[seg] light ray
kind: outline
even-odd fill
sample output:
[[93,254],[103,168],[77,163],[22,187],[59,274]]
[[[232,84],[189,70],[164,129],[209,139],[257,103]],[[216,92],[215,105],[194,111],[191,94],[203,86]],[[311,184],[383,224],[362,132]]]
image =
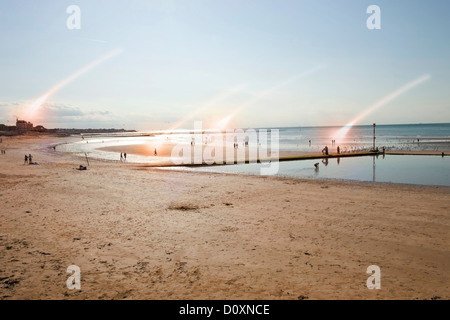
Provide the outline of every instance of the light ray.
[[172,126],[169,130],[175,130],[181,127],[182,124],[192,119],[196,115],[206,110],[215,106],[219,102],[224,100],[242,90],[242,89],[246,86],[242,84],[227,90],[215,97],[213,99],[199,107],[185,117],[180,120]]
[[32,117],[36,113],[43,103],[62,88],[70,83],[82,75],[100,64],[113,57],[119,54],[124,50],[120,49],[116,49],[109,52],[103,56],[97,59],[83,67],[60,82],[54,86],[44,94],[32,102],[29,106],[29,113]]
[[228,122],[244,109],[252,105],[258,101],[284,87],[304,77],[315,73],[327,67],[325,65],[319,65],[306,71],[300,73],[262,92],[251,99],[237,108],[230,114],[226,118]]
[[344,137],[351,128],[357,123],[381,107],[385,105],[401,95],[409,91],[415,87],[430,79],[431,75],[425,74],[411,81],[389,94],[378,101],[374,104],[370,106],[361,113],[356,116],[353,120],[340,129],[336,135],[336,138],[340,139]]

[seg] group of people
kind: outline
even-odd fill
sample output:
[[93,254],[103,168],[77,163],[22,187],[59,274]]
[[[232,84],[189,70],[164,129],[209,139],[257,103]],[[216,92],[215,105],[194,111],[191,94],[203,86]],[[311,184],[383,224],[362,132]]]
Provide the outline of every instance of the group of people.
[[[327,146],[325,146],[322,150],[322,154],[325,155],[329,155],[329,151]],[[337,154],[340,154],[340,148],[338,145],[336,149],[337,150]],[[334,141],[336,140],[331,140]]]
[[33,161],[33,156],[30,154],[26,155],[24,157],[24,164],[34,164]]

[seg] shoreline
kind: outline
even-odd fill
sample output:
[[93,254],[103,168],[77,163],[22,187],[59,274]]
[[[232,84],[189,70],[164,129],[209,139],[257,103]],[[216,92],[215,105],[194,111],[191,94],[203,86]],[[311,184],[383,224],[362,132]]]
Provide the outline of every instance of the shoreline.
[[[81,160],[77,156],[52,151],[51,146],[61,139],[10,139],[6,155],[0,156],[0,179],[3,208],[0,214],[0,246],[4,252],[0,257],[0,299],[86,299],[103,300],[144,299],[161,300],[184,299],[276,299],[287,300],[308,299],[450,299],[448,284],[450,229],[450,189],[425,186],[307,179],[169,170],[143,167],[133,164],[92,159],[87,171],[75,170]],[[77,264],[81,270],[81,290],[66,289],[66,268]],[[380,265],[382,286],[381,290],[368,290],[366,268],[371,265]],[[39,165],[24,165],[22,155],[31,152]]]
[[[376,156],[383,155],[383,151],[360,151],[339,153],[331,153],[324,155],[319,152],[287,151],[279,151],[279,158],[273,158],[267,157],[263,158],[257,157],[256,159],[249,156],[250,152],[247,147],[244,151],[244,158],[238,158],[237,150],[234,150],[234,164],[243,163],[260,163],[277,160],[281,162],[284,161],[309,160],[318,159],[372,156]],[[151,145],[135,145],[113,146],[97,148],[96,150],[105,151],[111,153],[119,154],[125,152],[129,155],[134,155],[145,156],[151,159],[165,159],[170,158],[173,144],[167,144],[162,147],[160,143],[155,143]],[[194,167],[203,166],[211,166],[234,165],[230,163],[227,163],[225,158],[226,148],[222,147],[224,156],[222,163],[207,163],[208,160],[202,159],[202,163],[194,163],[193,152],[193,147],[188,146],[191,150],[191,163],[178,164],[165,160],[161,162],[148,163],[144,162],[133,162],[151,167],[182,166]],[[385,155],[421,155],[448,156],[450,155],[450,150],[440,151],[428,151],[385,151]],[[155,156],[146,150],[152,150],[158,145],[158,155]],[[202,145],[202,155],[207,147]]]

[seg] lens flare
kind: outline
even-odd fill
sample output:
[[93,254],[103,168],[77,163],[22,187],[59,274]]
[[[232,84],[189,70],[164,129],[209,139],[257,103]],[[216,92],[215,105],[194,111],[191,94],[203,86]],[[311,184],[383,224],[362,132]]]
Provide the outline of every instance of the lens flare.
[[170,131],[178,129],[185,123],[190,120],[194,118],[194,116],[200,113],[209,109],[210,108],[212,108],[220,102],[226,99],[242,90],[245,86],[246,85],[242,84],[237,86],[230,89],[226,90],[208,102],[202,105],[180,120],[172,126],[169,130]]
[[431,75],[425,74],[409,82],[403,86],[384,97],[378,101],[374,104],[370,106],[361,113],[355,117],[352,121],[347,124],[336,133],[336,139],[340,139],[344,138],[350,129],[357,123],[381,107],[385,105],[401,95],[409,91],[415,87],[430,79]]
[[239,113],[246,108],[252,105],[258,101],[280,89],[304,77],[315,73],[327,67],[322,64],[308,70],[300,73],[262,92],[237,108],[228,116],[230,122],[238,113]]
[[29,106],[29,111],[28,113],[32,118],[40,108],[48,99],[62,88],[70,83],[85,73],[89,71],[100,64],[113,57],[123,52],[123,49],[116,49],[109,52],[103,56],[88,64],[71,75],[60,82],[54,86],[44,94],[32,102]]

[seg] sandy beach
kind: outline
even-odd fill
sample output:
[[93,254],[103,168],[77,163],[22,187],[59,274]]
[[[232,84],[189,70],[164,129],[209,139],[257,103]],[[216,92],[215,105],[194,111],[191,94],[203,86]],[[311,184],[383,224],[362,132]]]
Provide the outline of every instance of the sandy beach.
[[[450,188],[347,182],[161,170],[131,163],[91,160],[87,171],[75,170],[80,164],[86,165],[85,159],[53,151],[52,146],[71,138],[41,137],[4,137],[0,147],[7,152],[0,156],[0,299],[320,299],[450,299]],[[81,289],[68,290],[66,268],[75,264],[81,268]],[[366,268],[375,264],[381,269],[381,289],[368,290]],[[39,165],[24,165],[24,155],[30,153]]]

